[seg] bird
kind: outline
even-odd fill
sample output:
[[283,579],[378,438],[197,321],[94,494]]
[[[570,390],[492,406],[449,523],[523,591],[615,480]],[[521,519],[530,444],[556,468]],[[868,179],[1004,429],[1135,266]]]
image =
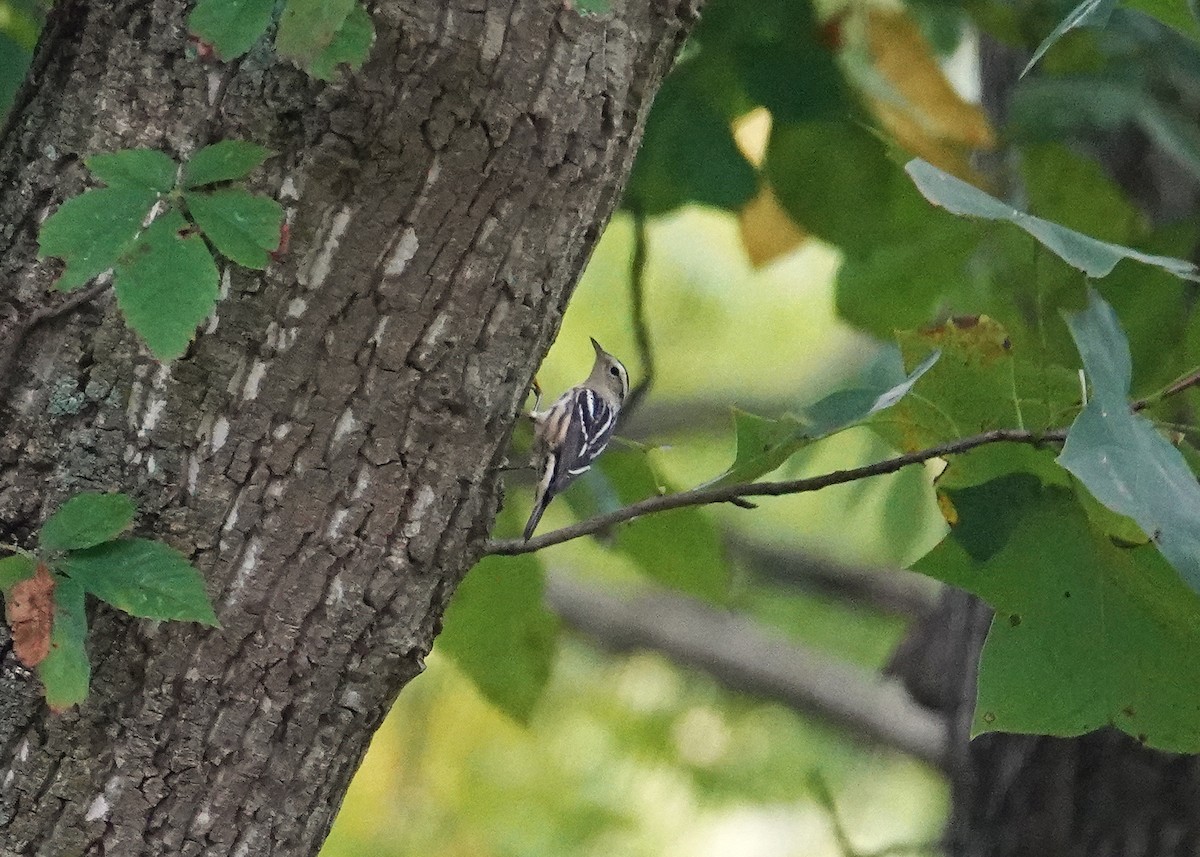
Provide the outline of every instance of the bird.
[[629,392],[628,373],[621,361],[607,352],[592,337],[591,342],[596,356],[591,372],[583,382],[567,390],[545,410],[537,411],[537,402],[530,416],[534,425],[534,450],[539,476],[533,509],[524,530],[524,541],[531,538],[548,504],[576,478],[586,472],[606,447],[613,434],[622,405]]

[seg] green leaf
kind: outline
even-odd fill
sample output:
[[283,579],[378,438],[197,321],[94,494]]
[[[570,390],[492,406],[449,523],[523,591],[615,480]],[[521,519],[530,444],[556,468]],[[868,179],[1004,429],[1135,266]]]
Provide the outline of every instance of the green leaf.
[[[828,435],[859,422],[896,404],[909,393],[918,380],[936,364],[942,352],[935,348],[905,376],[898,362],[894,373],[888,373],[890,386],[882,387],[876,385],[851,390],[835,392],[805,410],[812,427],[811,431],[817,436]],[[901,380],[893,380],[899,375]]]
[[1071,30],[1082,27],[1101,27],[1106,24],[1118,0],[1085,0],[1073,9],[1040,44],[1022,71],[1019,77],[1024,77],[1044,54],[1064,35]]
[[1154,18],[1194,41],[1200,40],[1200,27],[1197,23],[1197,17],[1191,12],[1196,8],[1195,0],[1184,2],[1180,0],[1124,0],[1123,6]]
[[[1006,327],[987,315],[955,317],[940,325],[896,333],[906,362],[912,364],[936,347],[943,355],[922,381],[922,395],[905,397],[895,408],[872,419],[872,427],[898,449],[919,449],[993,429],[1014,428],[1037,430],[1061,427],[1080,394],[1075,373],[1039,359],[1031,344],[1015,346]],[[1010,465],[1059,472],[1051,460],[1030,449],[1014,450],[1005,445],[995,450],[983,449],[952,459],[946,474],[960,484],[976,484],[986,474],[1005,471],[1001,460]]]
[[[712,521],[698,508],[685,508],[646,516],[618,526],[613,535],[611,546],[634,561],[647,577],[671,587],[720,604],[728,599],[730,581],[723,543]],[[587,476],[578,480],[568,489],[563,498],[582,519],[655,495],[668,486],[662,486],[646,451],[609,448]]]
[[84,492],[71,497],[43,524],[39,536],[39,546],[53,550],[73,550],[87,548],[115,538],[131,524],[136,513],[136,506],[129,497],[121,493],[106,493]]
[[995,479],[965,488],[945,492],[958,518],[952,530],[955,539],[975,562],[985,562],[997,554],[1009,541],[1025,514],[1028,501],[1040,492],[1041,484],[1036,476],[1028,472],[1017,471],[1005,474]]
[[1144,217],[1109,177],[1097,161],[1079,155],[1062,144],[1044,144],[1025,147],[1022,151],[1021,169],[1025,187],[1029,197],[1031,213],[1105,241],[1121,243],[1145,237]]
[[36,570],[37,564],[32,558],[19,554],[0,558],[0,590],[6,590],[17,583],[33,576]]
[[790,457],[813,440],[805,423],[789,414],[776,419],[760,417],[734,408],[733,415],[736,443],[734,460],[727,471],[714,481],[712,485],[741,483],[754,480],[778,468]]
[[572,0],[572,4],[579,13],[585,15],[603,15],[608,14],[611,10],[611,4],[610,0]]
[[[443,628],[436,641],[436,650],[449,656],[487,699],[518,722],[527,723],[549,677],[557,646],[558,621],[545,607],[543,570],[540,562],[532,553],[514,557],[486,557],[465,576],[445,613]],[[496,532],[518,534],[521,528],[516,508],[509,506],[501,512]]]
[[52,711],[60,712],[84,701],[87,697],[90,680],[90,665],[85,647],[87,628],[84,589],[76,582],[57,574],[54,592],[54,614],[49,655],[37,666],[37,673],[44,686],[47,703]]
[[[1115,131],[1130,123],[1134,124],[1167,153],[1194,174],[1200,176],[1200,132],[1185,112],[1157,98],[1142,85],[1097,74],[1080,74],[1067,77],[1043,78],[1028,81],[1015,91],[1010,108],[1010,125],[1012,136],[1020,142],[1058,140],[1081,134],[1093,136],[1099,131]],[[1154,49],[1161,53],[1171,46],[1158,44]],[[1117,20],[1123,10],[1117,9],[1112,17]],[[1174,41],[1188,42],[1184,37],[1175,37]]]
[[94,155],[85,160],[86,167],[100,180],[113,187],[126,187],[166,193],[174,187],[178,167],[175,161],[160,151],[149,149],[132,149]]
[[162,542],[142,539],[121,539],[67,554],[59,569],[96,597],[133,616],[162,620],[192,621],[211,626],[219,625],[206,593],[203,578],[182,554]]
[[1009,503],[1019,503],[1019,521],[1008,526],[1010,536],[1002,548],[983,562],[974,561],[953,534],[915,566],[919,571],[979,595],[997,610],[981,658],[974,732],[1001,731],[1073,737],[1111,724],[1155,748],[1186,753],[1200,751],[1200,723],[1194,714],[1200,706],[1200,599],[1186,588],[1153,548],[1122,549],[1094,530],[1068,490],[1037,489],[1020,500],[1010,492]]
[[39,235],[39,258],[56,257],[66,261],[66,269],[55,285],[60,290],[69,291],[81,286],[113,266],[133,241],[146,217],[158,198],[158,194],[152,190],[126,187],[112,187],[90,190],[63,203],[56,212],[43,223]]
[[1011,207],[990,195],[920,159],[913,159],[904,167],[920,191],[929,201],[957,215],[1010,222],[1021,228],[1069,264],[1083,271],[1090,277],[1103,277],[1110,273],[1120,260],[1129,259],[1156,266],[1185,279],[1200,281],[1200,270],[1192,263],[1181,259],[1145,254],[1127,247],[1098,240],[1060,225],[1030,215]]
[[259,270],[266,268],[270,261],[270,253],[279,247],[284,214],[282,208],[275,200],[262,196],[256,196],[241,188],[227,188],[205,193],[191,192],[185,193],[184,198],[189,211],[197,224],[219,252],[240,265]]
[[356,4],[356,0],[288,0],[281,18],[275,44],[277,53],[284,58],[307,70],[332,43]]
[[139,334],[157,358],[164,361],[174,359],[185,352],[198,324],[212,312],[219,295],[219,274],[211,255],[200,236],[192,232],[181,214],[173,210],[159,217],[139,238],[116,266],[115,287],[118,304],[129,326]]
[[1092,290],[1087,309],[1066,318],[1080,352],[1092,390],[1092,398],[1071,427],[1059,463],[1077,477],[1104,506],[1135,521],[1194,590],[1200,591],[1200,486],[1180,451],[1163,438],[1148,420],[1130,411],[1129,390],[1132,369],[1128,346],[1116,315],[1105,301]]
[[190,189],[217,182],[244,179],[266,160],[274,154],[271,150],[254,143],[236,140],[223,140],[198,150],[183,167],[183,187]]
[[[765,174],[781,205],[796,222],[822,239],[845,249],[848,254],[863,254],[873,247],[898,237],[901,231],[889,211],[899,172],[887,158],[882,144],[868,132],[848,120],[830,120],[795,124],[777,123],[772,127],[764,165]],[[864,217],[861,210],[848,201],[868,198],[880,201],[869,218]]]
[[367,59],[375,33],[371,17],[367,11],[360,6],[355,5],[335,35],[332,42],[312,60],[308,70],[313,77],[323,80],[332,80],[340,65],[348,65],[352,71],[357,71]]
[[790,0],[784,3],[767,2],[752,12],[734,4],[747,19],[760,11],[773,20],[769,23],[751,20],[734,27],[729,48],[736,62],[736,70],[752,100],[768,109],[776,122],[787,123],[844,117],[853,101],[834,51],[823,37],[823,26],[810,2],[806,0]]
[[734,410],[734,418],[737,443],[734,461],[730,468],[710,485],[734,484],[752,481],[776,469],[795,453],[812,441],[844,429],[894,405],[910,391],[917,380],[929,370],[939,358],[941,352],[932,351],[906,378],[900,366],[898,354],[893,350],[896,365],[885,370],[887,380],[881,383],[833,393],[807,408],[803,419],[787,416],[773,420]]
[[198,0],[188,22],[190,32],[204,42],[212,46],[217,56],[224,60],[231,60],[244,54],[260,39],[270,23],[275,0]]
[[897,329],[916,328],[926,323],[947,306],[962,306],[956,298],[968,292],[972,280],[969,265],[979,243],[979,225],[947,215],[913,229],[905,239],[878,244],[864,253],[847,254],[838,269],[836,287],[837,313],[848,322],[881,338],[890,338]]
[[632,171],[626,193],[626,205],[650,215],[666,212],[690,201],[732,211],[738,209],[753,197],[758,189],[758,179],[754,168],[740,152],[734,139],[729,119],[712,102],[712,94],[698,77],[698,73],[689,63],[670,75],[660,90],[647,121],[643,142]]

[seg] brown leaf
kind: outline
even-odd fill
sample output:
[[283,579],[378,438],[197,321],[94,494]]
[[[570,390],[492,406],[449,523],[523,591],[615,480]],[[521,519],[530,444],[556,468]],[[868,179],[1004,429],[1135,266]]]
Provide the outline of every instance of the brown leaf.
[[34,576],[19,582],[13,586],[6,600],[6,618],[12,633],[14,652],[21,663],[28,668],[35,668],[49,653],[54,607],[53,596],[55,581],[48,567],[43,563],[39,563]]
[[[738,214],[741,237],[751,263],[756,268],[760,268],[798,248],[807,239],[807,234],[785,212],[771,188],[764,184],[756,196],[746,203]],[[772,124],[771,114],[765,108],[756,108],[738,119],[734,124],[734,136],[740,151],[754,166],[760,166],[764,158]]]
[[987,366],[1002,358],[1011,357],[1012,344],[1007,331],[1001,323],[986,315],[973,316],[957,316],[941,324],[924,328],[919,331],[920,336],[939,348],[951,350],[955,355],[975,365]]
[[899,100],[870,97],[872,110],[901,146],[946,171],[972,183],[982,184],[982,180],[969,164],[971,150],[995,148],[995,134],[981,109],[961,98],[948,81],[931,48],[915,23],[905,11],[872,8],[868,17],[869,50],[878,73],[888,81]]
[[752,265],[756,268],[760,268],[798,248],[807,238],[806,233],[794,223],[779,203],[771,188],[764,185],[756,196],[744,205],[738,215],[742,241]]

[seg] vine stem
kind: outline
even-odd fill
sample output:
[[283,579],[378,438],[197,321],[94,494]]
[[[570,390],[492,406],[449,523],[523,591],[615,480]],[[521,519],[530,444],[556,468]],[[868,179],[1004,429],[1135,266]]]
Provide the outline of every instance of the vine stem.
[[629,394],[623,406],[625,418],[639,405],[649,391],[654,381],[655,369],[654,355],[645,308],[645,282],[648,259],[649,236],[645,216],[638,207],[631,211],[634,234],[630,266],[630,292],[632,311],[632,327],[641,364],[642,378]]
[[866,465],[812,477],[791,480],[742,483],[704,487],[653,497],[524,541],[520,539],[488,540],[484,552],[488,555],[518,555],[532,552],[591,534],[645,515],[686,507],[740,501],[752,496],[779,496],[811,492],[832,486],[896,472],[906,467],[933,459],[962,453],[989,444],[1007,442],[1041,447],[1061,444],[1066,439],[1067,429],[1035,432],[1017,429],[997,429],[947,442]]
[[5,551],[14,554],[24,556],[32,560],[36,561],[37,557],[35,553],[20,547],[14,544],[4,543],[0,543],[0,551]]

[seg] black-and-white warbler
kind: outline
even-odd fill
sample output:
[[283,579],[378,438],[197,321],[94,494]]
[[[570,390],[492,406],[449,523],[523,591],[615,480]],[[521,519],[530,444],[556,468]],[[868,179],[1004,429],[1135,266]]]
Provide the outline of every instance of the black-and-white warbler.
[[605,448],[612,436],[622,404],[629,391],[628,374],[623,364],[592,339],[596,360],[588,377],[580,384],[569,389],[544,411],[535,410],[529,414],[534,424],[534,450],[539,470],[539,477],[534,507],[524,530],[524,539],[529,541],[549,502],[574,479],[586,472]]

